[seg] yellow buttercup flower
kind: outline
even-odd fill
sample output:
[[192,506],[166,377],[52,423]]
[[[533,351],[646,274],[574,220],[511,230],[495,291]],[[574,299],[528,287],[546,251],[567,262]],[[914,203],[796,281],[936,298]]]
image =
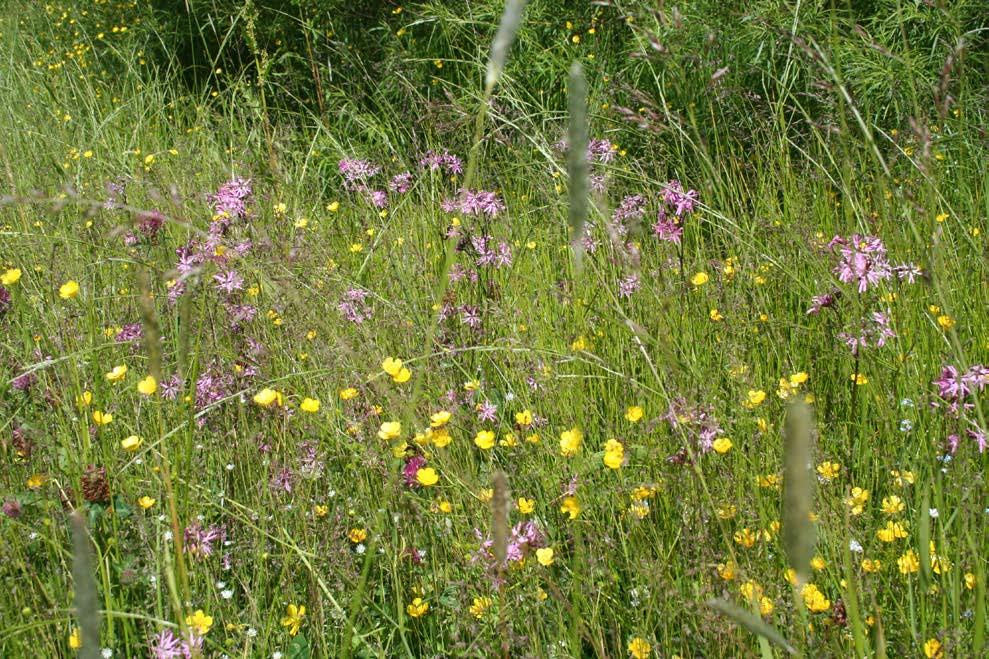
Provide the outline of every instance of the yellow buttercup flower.
[[539,564],[545,567],[549,567],[555,562],[554,551],[551,547],[544,547],[536,550],[536,557]]
[[477,447],[483,450],[489,450],[494,446],[495,440],[495,432],[487,430],[482,430],[477,433],[474,439],[474,442]]
[[97,426],[102,426],[107,425],[112,422],[114,416],[110,413],[97,410],[92,412],[92,418],[94,422]]
[[425,615],[429,608],[429,603],[425,601],[420,597],[417,597],[407,606],[406,610],[408,615],[413,618],[419,618]]
[[604,465],[611,469],[616,470],[621,467],[624,460],[624,446],[616,440],[610,438],[605,446],[603,459]]
[[702,271],[700,271],[693,275],[690,280],[695,287],[699,287],[705,284],[710,280],[709,275]]
[[763,403],[767,396],[766,392],[762,390],[748,390],[743,406],[749,409],[754,409]]
[[442,410],[431,415],[430,420],[430,427],[434,429],[441,428],[449,422],[452,416],[451,412],[444,410]]
[[320,409],[320,401],[317,399],[307,397],[301,402],[300,406],[300,410],[309,413],[317,413]]
[[435,485],[438,481],[439,477],[437,473],[433,468],[425,467],[418,470],[416,474],[416,479],[419,484],[428,487]]
[[411,376],[411,371],[403,365],[403,361],[397,358],[389,357],[382,362],[381,367],[396,383],[403,383],[408,381]]
[[561,454],[565,457],[570,457],[577,454],[582,446],[583,434],[577,427],[562,432],[560,436],[560,448]]
[[121,441],[121,448],[126,451],[131,452],[136,452],[143,443],[143,439],[136,435],[131,435]]
[[159,385],[153,375],[149,375],[138,382],[137,389],[139,393],[145,396],[150,396],[156,393]]
[[276,404],[281,405],[283,401],[283,397],[281,393],[271,388],[265,388],[254,395],[253,399],[254,403],[264,408],[270,407]]
[[16,284],[20,279],[22,275],[22,271],[18,268],[12,268],[5,271],[0,277],[0,285],[9,286]]
[[351,387],[340,389],[339,396],[342,400],[350,400],[354,398],[358,395],[358,389]]
[[198,609],[192,614],[187,616],[185,620],[185,625],[200,636],[207,634],[210,630],[213,624],[213,620],[212,616],[206,615],[202,609]]
[[569,515],[569,519],[572,520],[576,519],[580,515],[581,508],[576,496],[566,496],[562,501],[560,507],[560,512]]
[[712,443],[712,447],[717,453],[721,454],[725,454],[731,449],[733,445],[730,439],[726,437],[720,437]]
[[850,496],[845,501],[851,510],[851,515],[856,516],[862,514],[865,506],[869,499],[870,495],[869,491],[859,487],[853,487]]
[[296,636],[301,628],[306,611],[306,607],[301,605],[289,604],[286,609],[286,614],[280,621],[282,627],[287,627],[290,636]]
[[475,597],[469,609],[470,614],[477,619],[481,619],[486,611],[492,606],[492,599],[489,597]]
[[111,371],[106,373],[105,376],[106,380],[114,383],[119,382],[124,379],[129,368],[125,365],[119,365],[114,367]]
[[59,294],[60,298],[68,300],[76,297],[81,289],[79,285],[75,280],[70,280],[59,287]]
[[517,501],[517,506],[520,513],[525,515],[534,512],[535,506],[535,499],[528,499],[524,497],[520,497]]
[[836,478],[840,475],[841,465],[838,463],[829,461],[825,461],[817,466],[816,470],[820,477],[825,481],[830,481]]
[[157,500],[146,495],[137,499],[137,503],[142,509],[147,510],[154,506]]
[[401,421],[388,421],[382,423],[379,429],[378,434],[378,438],[388,441],[398,438],[402,434]]
[[640,637],[634,637],[629,642],[627,646],[627,650],[631,659],[647,659],[651,656],[652,648],[650,644],[644,639]]
[[626,410],[625,419],[632,423],[636,423],[641,420],[644,414],[644,409],[640,406],[631,406]]
[[831,609],[831,603],[817,587],[812,583],[808,583],[803,588],[801,592],[804,603],[808,610],[815,613],[819,613],[827,611]]

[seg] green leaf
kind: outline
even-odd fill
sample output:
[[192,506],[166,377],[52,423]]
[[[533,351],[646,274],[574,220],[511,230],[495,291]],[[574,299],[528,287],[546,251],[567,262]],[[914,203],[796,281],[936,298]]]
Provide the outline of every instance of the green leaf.
[[311,655],[309,642],[303,633],[298,633],[292,640],[287,649],[286,656],[290,659],[308,659]]

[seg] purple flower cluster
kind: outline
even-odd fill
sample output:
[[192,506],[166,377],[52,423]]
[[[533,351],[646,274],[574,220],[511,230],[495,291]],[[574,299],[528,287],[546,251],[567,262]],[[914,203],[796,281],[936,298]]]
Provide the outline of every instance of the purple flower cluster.
[[457,198],[444,200],[441,204],[441,208],[444,212],[451,213],[459,212],[464,214],[478,217],[483,216],[494,218],[501,212],[505,210],[505,206],[496,193],[476,190],[461,190]]
[[344,158],[339,161],[338,168],[345,181],[345,185],[351,188],[355,188],[377,174],[381,171],[381,167],[367,160]]
[[[586,158],[588,163],[608,163],[612,162],[618,149],[610,140],[604,139],[591,139],[588,144],[586,152]],[[560,152],[565,153],[569,150],[569,144],[566,137],[555,144],[554,148]]]
[[343,315],[345,319],[355,324],[360,324],[372,318],[373,309],[367,299],[370,295],[369,291],[359,288],[349,288],[337,306],[338,311]]
[[389,189],[394,192],[401,194],[406,193],[411,188],[413,177],[409,171],[393,176],[389,183]]
[[419,484],[417,480],[418,471],[426,465],[426,458],[420,455],[414,455],[406,459],[402,472],[403,481],[407,487],[414,488],[418,488]]
[[205,528],[197,522],[185,528],[183,546],[186,553],[198,558],[207,558],[215,552],[215,543],[226,541],[226,529],[221,525],[212,525]]
[[27,392],[37,381],[37,377],[34,372],[30,371],[22,374],[12,379],[11,384],[12,389],[16,391]]
[[[246,240],[230,245],[224,244],[224,237],[235,221],[244,221],[250,218],[250,203],[254,200],[250,179],[236,178],[221,186],[215,194],[208,196],[216,211],[205,240],[192,240],[176,249],[177,261],[176,270],[183,277],[168,289],[168,302],[174,305],[186,290],[185,278],[194,273],[207,263],[212,262],[223,268],[232,258],[244,256],[252,247],[251,240]],[[237,285],[242,286],[243,282],[236,273],[231,271],[215,275],[215,281],[219,290],[229,295],[238,290]]]
[[682,396],[671,400],[667,413],[660,418],[668,422],[671,429],[675,431],[682,427],[688,437],[694,441],[698,449],[703,453],[709,452],[712,448],[714,440],[724,432],[719,423],[713,416],[713,410],[709,407],[701,405],[691,406]]
[[961,372],[956,366],[948,365],[943,367],[939,378],[932,382],[938,389],[938,396],[947,402],[958,402],[968,397],[974,392],[982,392],[989,383],[989,368],[980,364],[976,364]]
[[318,452],[316,444],[310,441],[305,441],[299,446],[300,456],[300,473],[303,478],[310,480],[317,478],[323,473],[325,465]]
[[511,247],[505,240],[498,241],[497,245],[492,249],[491,245],[494,241],[492,237],[487,235],[477,236],[471,238],[471,244],[477,256],[475,264],[479,267],[483,267],[490,266],[496,268],[507,267],[511,265],[513,261]]
[[189,659],[201,656],[204,642],[204,638],[196,635],[191,631],[186,631],[183,636],[176,636],[171,630],[166,628],[152,639],[150,650],[152,659]]
[[881,239],[875,236],[865,236],[854,234],[849,237],[835,236],[827,246],[833,250],[837,250],[840,259],[833,271],[843,283],[857,283],[858,292],[863,293],[871,286],[891,277],[892,270],[888,261],[886,249]]
[[840,291],[833,291],[835,292],[814,296],[811,299],[811,304],[806,313],[808,315],[816,315],[826,308],[832,308],[835,304],[840,296]]
[[125,191],[124,182],[119,180],[115,182],[113,181],[106,183],[107,198],[102,206],[106,210],[112,210],[117,208],[120,206],[118,199],[124,195]]
[[195,406],[197,410],[201,411],[231,395],[234,383],[232,375],[221,370],[216,363],[212,363],[199,377],[196,382]]
[[165,222],[165,217],[160,211],[148,211],[140,214],[137,223],[137,228],[144,236],[150,240],[155,240]]
[[[938,396],[947,404],[944,410],[946,414],[952,417],[960,417],[964,411],[974,408],[974,403],[967,399],[975,393],[981,394],[989,384],[989,369],[981,364],[976,364],[963,371],[952,365],[945,365],[942,369],[940,376],[932,382],[938,389]],[[972,421],[967,421],[971,427],[965,430],[965,434],[975,441],[980,453],[984,453],[989,444],[986,431]],[[957,433],[950,435],[947,439],[949,450],[952,455],[956,452],[960,442],[960,437]],[[940,402],[932,402],[933,407],[943,407]]]
[[420,167],[434,171],[441,170],[449,176],[457,175],[461,174],[463,170],[461,161],[457,156],[450,154],[448,150],[444,149],[443,153],[438,153],[432,150],[426,152],[419,162]]
[[668,182],[664,189],[662,197],[663,201],[673,210],[676,217],[682,217],[693,212],[695,208],[699,196],[697,191],[692,189],[685,192],[679,180],[673,179]]
[[660,209],[657,221],[653,226],[653,231],[657,238],[662,241],[680,244],[683,231],[683,227],[678,223],[676,218],[672,219],[668,219],[665,209]]
[[897,336],[891,327],[888,313],[873,312],[868,319],[863,320],[858,332],[854,333],[845,332],[839,333],[838,338],[849,347],[853,355],[858,355],[861,349],[871,347],[883,347],[889,339],[893,339]]
[[633,273],[619,280],[618,284],[619,288],[619,297],[626,298],[630,298],[635,292],[639,290],[641,284],[639,276]]
[[465,268],[461,263],[455,263],[451,268],[449,272],[449,278],[451,283],[456,283],[464,279],[466,279],[472,283],[476,283],[478,280],[477,270]]
[[215,286],[218,291],[228,296],[230,296],[242,290],[244,285],[244,279],[234,270],[226,270],[214,275]]
[[[363,194],[374,207],[381,209],[388,207],[388,196],[385,190],[372,188],[369,184],[369,180],[381,172],[381,166],[366,160],[345,158],[339,161],[338,168],[344,179],[344,188],[350,191]],[[396,189],[395,186],[408,188],[411,178],[407,182],[401,177],[406,176],[401,174],[392,179],[392,189]]]
[[[506,562],[519,562],[539,549],[546,546],[546,536],[534,521],[524,521],[517,524],[512,528],[506,549]],[[494,571],[499,567],[493,552],[493,540],[489,537],[484,536],[479,530],[475,529],[475,535],[479,542],[478,550],[472,557],[471,562],[484,564],[489,570]]]
[[477,306],[467,304],[461,305],[453,305],[448,303],[441,306],[438,315],[438,320],[442,322],[458,314],[461,324],[476,330],[480,328],[483,320],[481,315],[480,310]]
[[487,421],[492,422],[496,421],[498,408],[496,404],[492,403],[488,400],[484,400],[483,402],[477,404],[476,407],[477,418],[479,422]]
[[221,221],[229,222],[236,220],[243,221],[249,219],[250,211],[250,205],[253,201],[253,189],[250,179],[237,177],[222,185],[215,194],[209,195],[208,199],[213,206],[215,215],[224,217]]
[[140,341],[143,337],[143,326],[140,322],[126,324],[118,331],[114,338],[117,343],[131,343]]
[[269,483],[269,487],[272,492],[276,494],[284,493],[291,494],[293,490],[294,476],[290,468],[274,463],[271,468],[272,474]]
[[10,308],[12,304],[12,297],[8,289],[0,284],[0,319],[4,316]]
[[587,151],[587,162],[609,163],[613,160],[617,151],[617,147],[609,140],[605,139],[591,139],[588,144]]
[[642,218],[645,214],[646,200],[643,196],[637,194],[625,196],[619,206],[613,211],[612,220],[617,223],[625,223],[631,220],[637,220]]

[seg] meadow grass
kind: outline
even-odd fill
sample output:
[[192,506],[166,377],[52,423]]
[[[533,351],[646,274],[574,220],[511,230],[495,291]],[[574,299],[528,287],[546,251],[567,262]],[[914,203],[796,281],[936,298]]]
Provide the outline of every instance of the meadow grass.
[[[401,20],[418,42],[383,41],[389,68],[360,71],[360,56],[336,44],[354,66],[347,75],[323,68],[312,100],[280,75],[247,2],[235,14],[249,26],[244,68],[190,81],[159,14],[131,3],[32,5],[0,20],[0,161],[0,496],[1,656],[590,656],[984,656],[987,528],[985,390],[989,350],[985,109],[980,90],[938,62],[893,56],[903,86],[889,92],[871,77],[879,65],[828,31],[826,11],[782,17],[781,53],[743,43],[771,27],[757,21],[741,35],[727,71],[689,15],[616,6],[592,9],[532,2],[517,32],[497,2],[381,8],[381,39]],[[703,76],[691,76],[689,60],[652,58],[678,39],[695,45]],[[912,3],[886,28],[895,42],[912,22]],[[229,44],[240,24],[215,21],[216,41]],[[762,70],[761,88],[743,77]]]

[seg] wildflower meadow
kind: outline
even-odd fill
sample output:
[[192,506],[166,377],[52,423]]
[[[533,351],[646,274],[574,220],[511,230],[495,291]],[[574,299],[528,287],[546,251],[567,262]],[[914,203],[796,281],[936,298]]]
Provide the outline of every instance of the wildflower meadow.
[[553,0],[41,0],[0,4],[0,657],[304,658],[309,657],[927,657],[987,657],[986,583],[989,546],[989,224],[989,7],[984,0],[683,0],[672,2]]

